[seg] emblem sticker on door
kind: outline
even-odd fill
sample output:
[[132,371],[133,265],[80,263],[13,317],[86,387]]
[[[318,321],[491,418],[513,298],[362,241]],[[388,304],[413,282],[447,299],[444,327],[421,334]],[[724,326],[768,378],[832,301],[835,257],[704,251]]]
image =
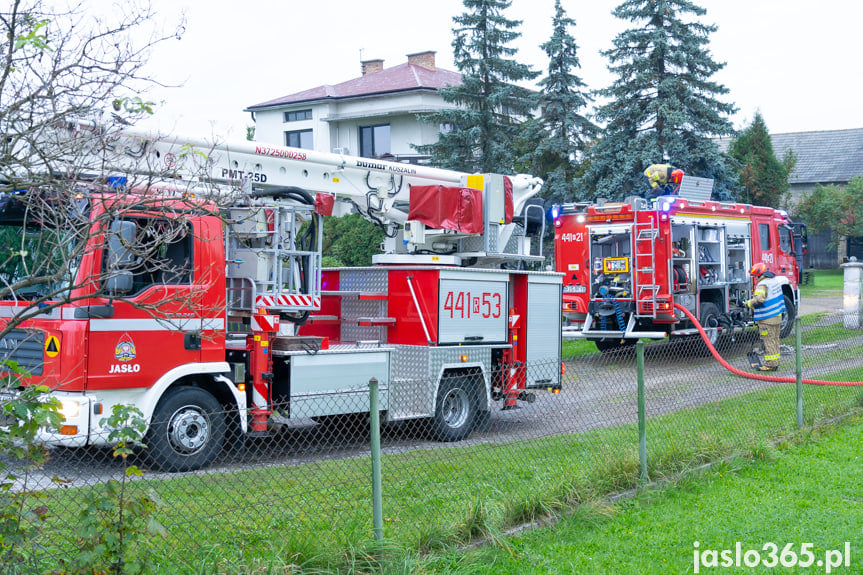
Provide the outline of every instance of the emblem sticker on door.
[[[117,361],[124,362],[128,362],[133,360],[137,357],[135,344],[132,339],[128,334],[124,334],[120,339],[115,347],[114,356]],[[138,364],[130,364],[125,363],[121,364],[112,364],[108,372],[112,374],[119,373],[136,373],[140,372],[141,366]]]

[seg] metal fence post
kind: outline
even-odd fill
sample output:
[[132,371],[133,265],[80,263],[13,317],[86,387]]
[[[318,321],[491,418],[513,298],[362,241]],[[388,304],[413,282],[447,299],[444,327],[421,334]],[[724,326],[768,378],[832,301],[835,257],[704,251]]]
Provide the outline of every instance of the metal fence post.
[[376,541],[383,541],[382,492],[381,465],[379,394],[378,382],[377,378],[371,378],[369,382],[370,400],[370,424],[371,446],[372,475],[373,525],[374,537]]
[[639,448],[640,470],[640,481],[645,482],[648,480],[647,467],[646,424],[645,394],[644,371],[644,342],[640,340],[636,343],[637,367],[637,391],[638,413]]
[[796,400],[797,428],[802,429],[804,423],[803,416],[803,395],[802,372],[802,335],[801,320],[799,316],[795,320],[795,354],[796,376]]

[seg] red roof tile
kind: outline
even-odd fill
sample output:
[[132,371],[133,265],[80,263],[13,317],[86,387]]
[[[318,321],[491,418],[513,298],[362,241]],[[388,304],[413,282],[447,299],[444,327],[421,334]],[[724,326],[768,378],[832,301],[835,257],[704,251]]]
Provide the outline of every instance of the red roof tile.
[[286,105],[325,100],[334,100],[427,89],[436,90],[447,86],[461,84],[461,74],[438,68],[434,70],[408,63],[404,63],[381,71],[363,76],[335,85],[323,85],[268,101],[250,106],[245,111],[250,111]]

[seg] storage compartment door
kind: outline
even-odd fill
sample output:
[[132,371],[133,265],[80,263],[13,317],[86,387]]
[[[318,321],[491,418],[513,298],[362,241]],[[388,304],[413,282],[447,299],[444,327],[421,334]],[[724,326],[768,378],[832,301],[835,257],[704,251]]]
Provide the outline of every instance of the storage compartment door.
[[528,283],[528,304],[526,340],[527,387],[556,387],[560,385],[561,336],[562,332],[560,307],[551,303],[561,301],[561,285],[557,283]]
[[390,372],[390,352],[386,350],[370,351],[306,354],[299,354],[291,356],[290,386],[291,419],[297,418],[369,412],[369,380],[374,377],[378,379],[380,391],[380,410],[388,410],[388,392]]

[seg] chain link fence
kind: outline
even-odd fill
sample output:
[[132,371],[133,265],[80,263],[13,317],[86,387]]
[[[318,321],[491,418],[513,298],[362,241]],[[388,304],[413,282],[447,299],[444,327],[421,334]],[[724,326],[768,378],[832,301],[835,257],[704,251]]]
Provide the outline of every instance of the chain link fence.
[[[858,409],[863,403],[863,386],[803,384],[801,404],[796,379],[796,348],[794,335],[783,340],[781,369],[751,380],[732,373],[717,362],[700,339],[648,343],[643,350],[643,444],[639,453],[639,355],[632,345],[599,352],[591,341],[565,340],[563,364],[532,365],[552,377],[563,368],[562,389],[531,389],[521,395],[518,408],[502,410],[503,400],[491,396],[488,378],[470,370],[427,385],[400,386],[418,391],[417,405],[437,404],[435,418],[388,421],[386,387],[381,388],[381,525],[375,525],[373,510],[372,449],[368,409],[356,412],[356,397],[347,405],[333,404],[332,412],[349,414],[310,418],[288,416],[302,413],[302,405],[280,406],[266,433],[244,434],[234,412],[214,412],[180,418],[182,425],[208,426],[206,431],[224,434],[224,447],[213,464],[197,471],[174,473],[155,469],[145,448],[124,459],[108,448],[50,448],[48,463],[23,472],[4,494],[27,529],[27,540],[14,542],[24,560],[0,568],[4,573],[36,573],[60,569],[85,552],[104,561],[121,554],[130,573],[135,561],[149,561],[155,573],[318,572],[354,565],[373,554],[376,527],[389,545],[418,553],[480,537],[496,537],[506,530],[588,501],[638,486],[639,479],[661,480],[705,463],[734,455],[755,456],[796,432],[799,423],[809,426]],[[803,378],[829,382],[863,382],[863,333],[857,320],[840,314],[821,314],[802,317],[800,354]],[[749,330],[720,340],[719,353],[731,367],[752,373],[747,354],[757,342],[757,331]],[[171,436],[167,421],[154,421],[150,428]],[[121,520],[122,505],[142,501],[154,503],[126,511]],[[463,440],[451,433],[465,425],[473,431]],[[357,389],[357,396],[369,401],[369,389]],[[140,475],[126,473],[133,464],[144,472]]]

